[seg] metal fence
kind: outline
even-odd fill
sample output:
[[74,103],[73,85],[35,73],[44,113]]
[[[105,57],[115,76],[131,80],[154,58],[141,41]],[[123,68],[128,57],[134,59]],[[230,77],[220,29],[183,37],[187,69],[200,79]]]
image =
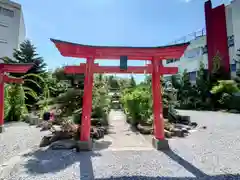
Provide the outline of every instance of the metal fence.
[[196,31],[180,38],[176,40],[169,43],[168,45],[172,45],[176,44],[185,43],[195,39],[202,36],[206,35],[206,30],[204,27],[203,29]]

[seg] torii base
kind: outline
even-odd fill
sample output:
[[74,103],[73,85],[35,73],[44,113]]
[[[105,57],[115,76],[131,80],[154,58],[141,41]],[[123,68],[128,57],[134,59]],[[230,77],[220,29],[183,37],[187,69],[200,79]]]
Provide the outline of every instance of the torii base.
[[91,138],[89,141],[77,141],[76,144],[76,150],[77,152],[84,151],[92,151],[93,147],[93,142]]
[[3,133],[4,131],[4,126],[0,126],[0,133]]
[[170,149],[169,145],[168,140],[164,139],[162,140],[156,139],[154,136],[152,139],[152,144],[155,149],[160,150],[169,150]]

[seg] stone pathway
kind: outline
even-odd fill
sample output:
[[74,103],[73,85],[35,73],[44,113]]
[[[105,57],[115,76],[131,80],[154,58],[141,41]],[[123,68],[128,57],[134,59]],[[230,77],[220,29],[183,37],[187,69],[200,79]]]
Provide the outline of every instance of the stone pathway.
[[98,144],[98,143],[101,144],[105,144],[109,146],[102,150],[148,150],[153,149],[151,144],[140,134],[138,132],[134,132],[132,131],[130,126],[126,122],[126,116],[122,111],[116,110],[112,110],[109,115],[110,129],[110,134],[106,135],[105,135],[104,139],[99,140],[95,148],[96,150],[100,150],[101,146],[99,149]]

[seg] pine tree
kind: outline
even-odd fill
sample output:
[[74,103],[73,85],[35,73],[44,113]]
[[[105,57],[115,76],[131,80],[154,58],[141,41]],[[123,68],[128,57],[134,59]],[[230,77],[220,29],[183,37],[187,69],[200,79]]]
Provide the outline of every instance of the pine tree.
[[36,47],[28,40],[27,40],[20,44],[20,48],[19,49],[15,49],[13,55],[14,59],[16,63],[33,63],[34,65],[29,71],[28,73],[32,73],[37,74],[45,72],[46,64],[43,59],[43,58],[38,55],[36,51]]
[[[236,64],[236,65],[240,63],[240,49],[238,49],[237,52],[236,57],[237,55]],[[240,77],[240,70],[238,66],[237,65],[236,73],[237,77]]]
[[130,87],[132,88],[136,87],[136,83],[134,78],[135,77],[131,76],[130,83]]
[[204,63],[202,62],[200,62],[200,66],[198,71],[197,73],[196,82],[196,86],[198,93],[198,97],[202,100],[200,101],[205,101],[206,97],[207,98],[209,91],[210,86],[205,68],[204,67]]
[[182,76],[181,83],[181,89],[179,91],[179,98],[181,102],[181,104],[188,105],[190,104],[190,99],[192,98],[193,94],[193,90],[190,80],[189,74],[186,69],[185,69]]
[[[33,64],[32,68],[25,74],[41,74],[42,78],[44,78],[44,75],[43,75],[46,71],[45,66],[46,68],[46,62],[45,64],[43,58],[38,55],[36,51],[36,47],[28,40],[27,40],[20,44],[20,48],[19,49],[15,49],[13,55],[14,58],[12,59],[8,58],[4,58],[5,63],[31,63]],[[44,82],[37,77],[33,76],[27,81],[25,81],[25,86],[30,88],[31,89],[35,92],[37,92],[38,96],[41,96],[43,94],[44,88]],[[25,96],[27,96],[26,103],[29,105],[34,105],[37,101],[37,100],[28,95]],[[22,74],[16,74],[12,73],[10,74],[16,77],[20,77],[24,75]],[[35,82],[37,83],[32,83]]]

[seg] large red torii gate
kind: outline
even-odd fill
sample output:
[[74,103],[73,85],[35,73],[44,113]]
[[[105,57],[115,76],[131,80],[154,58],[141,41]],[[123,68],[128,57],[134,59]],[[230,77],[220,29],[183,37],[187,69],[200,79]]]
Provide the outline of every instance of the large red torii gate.
[[[82,58],[86,58],[86,63],[83,63],[78,66],[67,66],[64,70],[66,74],[85,74],[84,85],[83,107],[82,112],[82,121],[80,139],[80,144],[79,148],[85,150],[91,150],[90,131],[91,122],[92,100],[93,76],[94,73],[132,73],[143,74],[145,73],[152,74],[152,92],[153,96],[154,128],[154,132],[153,145],[158,149],[168,148],[168,143],[164,137],[164,122],[162,112],[162,99],[160,89],[161,89],[160,80],[160,76],[164,74],[175,74],[178,72],[178,68],[174,67],[163,67],[162,60],[167,59],[177,59],[181,57],[185,50],[188,45],[188,43],[179,44],[171,46],[153,47],[119,47],[97,46],[91,46],[78,44],[52,39],[51,40],[55,45],[60,52],[62,56],[69,57]],[[127,56],[129,60],[150,60],[152,63],[145,66],[128,66],[126,70],[119,69],[121,67],[111,66],[100,66],[94,63],[94,59],[118,59],[122,56]]]

